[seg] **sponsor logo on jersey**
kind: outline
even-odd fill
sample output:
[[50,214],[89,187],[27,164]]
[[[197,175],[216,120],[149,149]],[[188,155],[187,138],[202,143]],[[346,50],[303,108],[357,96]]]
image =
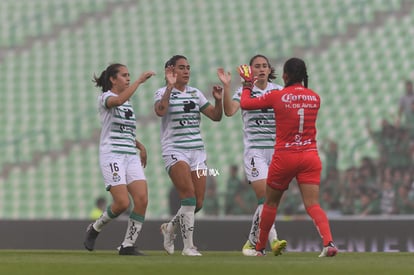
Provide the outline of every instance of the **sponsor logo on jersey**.
[[290,93],[291,94],[284,94],[281,99],[283,103],[284,102],[287,103],[291,103],[297,101],[313,101],[317,102],[318,100],[318,98],[314,95],[295,94],[294,94]]
[[308,139],[303,141],[299,140],[295,140],[297,141],[291,143],[287,143],[285,144],[285,148],[291,147],[294,146],[304,146],[312,144],[312,140],[310,139]]
[[183,108],[184,112],[189,113],[190,111],[191,110],[196,108],[196,106],[195,102],[191,101],[186,101],[184,102],[184,106]]

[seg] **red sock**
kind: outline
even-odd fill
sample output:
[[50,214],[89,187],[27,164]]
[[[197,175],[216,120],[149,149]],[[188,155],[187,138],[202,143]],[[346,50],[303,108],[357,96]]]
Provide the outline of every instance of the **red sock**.
[[323,241],[323,245],[326,246],[332,241],[332,237],[329,222],[324,210],[323,211],[318,203],[307,208],[306,210],[309,215],[312,219],[318,231],[321,236]]
[[259,229],[259,236],[258,240],[256,244],[256,249],[257,251],[265,249],[268,236],[270,230],[275,220],[277,209],[277,207],[273,208],[274,207],[270,207],[265,203],[264,203],[262,211],[260,218]]

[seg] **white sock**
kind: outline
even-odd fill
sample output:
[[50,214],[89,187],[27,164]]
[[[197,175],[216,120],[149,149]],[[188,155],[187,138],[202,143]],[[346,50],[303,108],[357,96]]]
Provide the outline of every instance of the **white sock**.
[[275,240],[278,239],[277,232],[275,228],[275,224],[273,224],[269,232],[268,239],[269,243],[270,243]]
[[[259,204],[261,205],[258,205],[252,219],[252,224],[251,229],[249,235],[249,240],[254,246],[257,242],[258,234],[259,234],[259,230],[260,216],[263,208],[263,204]],[[275,230],[275,225],[273,224],[269,232],[268,239],[270,243],[273,241],[278,238],[276,228]]]
[[102,215],[94,222],[93,226],[96,231],[100,232],[104,226],[112,220],[112,218],[110,218],[107,212],[108,211],[104,211]]
[[179,228],[180,222],[180,211],[178,211],[176,215],[168,222],[167,229],[168,231],[173,232],[175,233],[178,228]]
[[193,241],[194,221],[194,216],[195,206],[183,206],[183,204],[178,212],[180,216],[181,233],[184,245],[184,249],[194,247]]
[[252,219],[252,224],[248,238],[251,244],[256,245],[257,240],[259,232],[259,228],[260,216],[263,206],[263,204],[259,204],[261,205],[258,205]]
[[124,240],[122,243],[123,248],[124,247],[127,247],[134,246],[138,236],[141,230],[142,226],[142,222],[129,218],[128,223],[128,225]]

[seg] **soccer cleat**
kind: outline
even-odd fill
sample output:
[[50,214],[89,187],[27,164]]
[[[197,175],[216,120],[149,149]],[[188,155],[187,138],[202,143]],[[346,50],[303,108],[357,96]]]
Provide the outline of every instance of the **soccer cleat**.
[[277,239],[271,242],[271,248],[274,255],[277,256],[282,254],[282,250],[283,251],[285,250],[287,245],[287,241],[285,240],[277,240]]
[[266,253],[264,248],[263,250],[261,250],[255,251],[255,255],[253,256],[266,256]]
[[187,248],[183,249],[182,254],[184,256],[202,256],[202,254],[196,249],[198,248],[192,247],[191,248]]
[[98,235],[100,233],[93,228],[93,223],[92,223],[90,224],[89,224],[86,231],[86,235],[84,243],[84,246],[87,250],[92,251],[94,250],[95,242]]
[[337,254],[338,250],[335,246],[333,242],[329,242],[329,244],[323,248],[323,249],[319,257],[333,257]]
[[256,256],[256,252],[255,247],[249,240],[247,240],[242,249],[242,254],[245,256]]
[[174,241],[176,237],[176,233],[175,235],[174,232],[169,231],[168,228],[168,223],[163,223],[160,228],[162,235],[163,233],[164,240],[164,244],[163,242],[164,248],[168,254],[173,254],[174,252]]
[[121,247],[119,249],[119,255],[124,255],[141,256],[145,256],[145,254],[137,249],[137,248],[133,246],[123,247],[121,244]]

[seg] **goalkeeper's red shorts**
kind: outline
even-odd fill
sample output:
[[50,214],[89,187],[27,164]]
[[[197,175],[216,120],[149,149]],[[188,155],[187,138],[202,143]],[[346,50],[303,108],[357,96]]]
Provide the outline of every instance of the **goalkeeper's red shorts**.
[[317,149],[311,151],[302,151],[298,152],[290,151],[275,151],[268,172],[267,184],[274,189],[283,190],[288,189],[289,185],[293,178],[295,178],[299,184],[320,184],[320,181],[322,166]]

